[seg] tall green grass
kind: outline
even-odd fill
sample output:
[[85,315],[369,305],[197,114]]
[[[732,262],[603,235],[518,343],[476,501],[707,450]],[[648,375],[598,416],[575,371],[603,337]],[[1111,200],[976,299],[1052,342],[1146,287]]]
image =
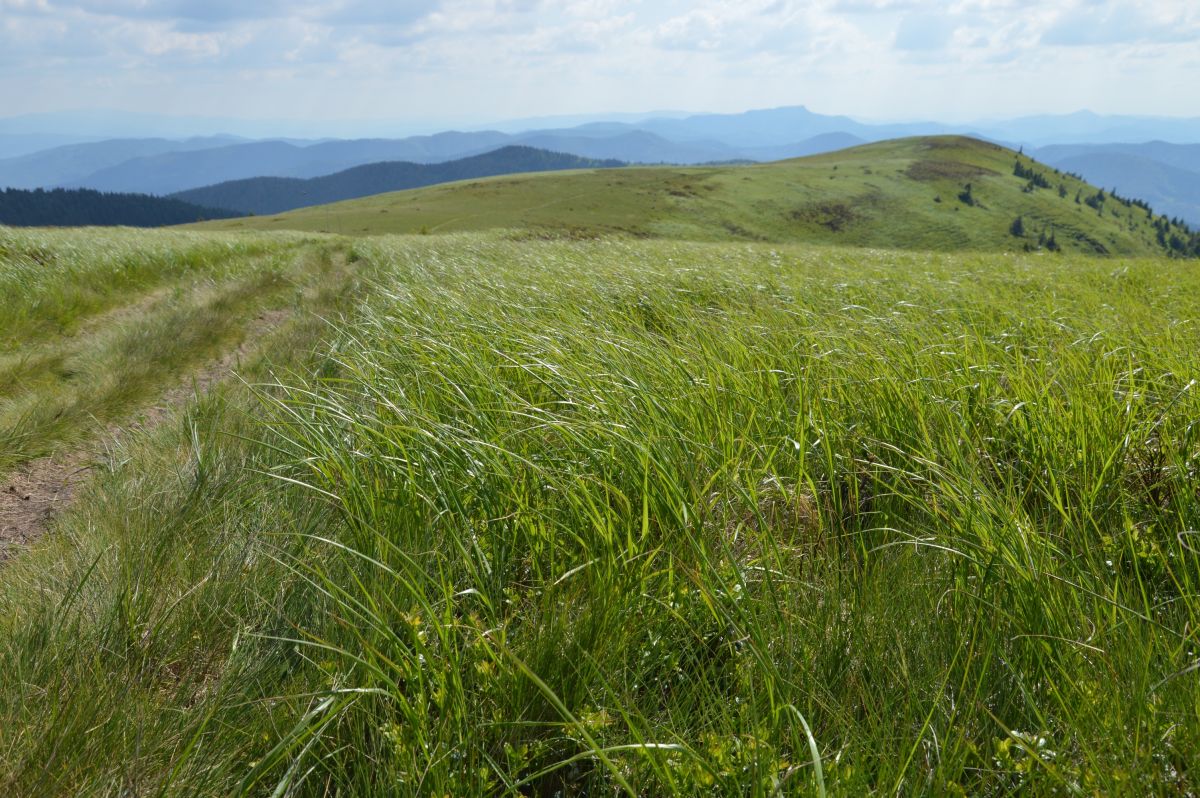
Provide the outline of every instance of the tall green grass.
[[1197,270],[1174,264],[913,256],[659,244],[521,245],[466,239],[420,244],[404,239],[356,247],[389,273],[378,298],[338,340],[336,378],[294,385],[267,403],[275,412],[267,435],[293,454],[280,479],[307,485],[341,516],[343,528],[307,538],[310,547],[286,562],[328,603],[328,622],[295,637],[334,689],[251,775],[250,784],[337,794],[781,794],[794,793],[1139,794],[1192,791],[1200,748],[1196,638],[1200,513],[1195,343]]
[[1193,794],[1200,757],[1200,658],[1196,643],[1200,580],[1200,415],[1194,322],[1200,310],[1200,274],[1191,263],[1045,257],[937,256],[806,248],[606,241],[553,243],[451,235],[355,241],[348,259],[374,281],[353,313],[328,297],[302,330],[267,343],[278,364],[252,372],[253,389],[230,385],[149,439],[123,443],[92,492],[45,543],[0,573],[0,720],[0,784],[19,794],[532,795]]

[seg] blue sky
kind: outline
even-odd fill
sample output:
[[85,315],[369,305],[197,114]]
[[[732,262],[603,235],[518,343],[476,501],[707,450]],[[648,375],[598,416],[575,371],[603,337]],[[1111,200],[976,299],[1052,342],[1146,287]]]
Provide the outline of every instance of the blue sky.
[[727,111],[803,103],[815,111],[878,119],[935,119],[949,121],[1088,108],[1100,112],[1200,116],[1200,3],[1195,0],[949,0],[699,0],[692,2],[638,0],[322,0],[0,0],[0,95],[6,115],[86,108],[232,117],[291,119],[387,119],[460,124],[538,115],[661,109]]

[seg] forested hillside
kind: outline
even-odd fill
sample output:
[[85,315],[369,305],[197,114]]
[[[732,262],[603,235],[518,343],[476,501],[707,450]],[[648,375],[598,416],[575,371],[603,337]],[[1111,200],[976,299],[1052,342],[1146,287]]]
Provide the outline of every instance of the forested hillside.
[[33,190],[5,189],[0,195],[0,224],[19,227],[40,226],[112,226],[157,227],[242,216],[240,212],[199,206],[177,199],[138,194],[104,193],[88,189],[73,189]]

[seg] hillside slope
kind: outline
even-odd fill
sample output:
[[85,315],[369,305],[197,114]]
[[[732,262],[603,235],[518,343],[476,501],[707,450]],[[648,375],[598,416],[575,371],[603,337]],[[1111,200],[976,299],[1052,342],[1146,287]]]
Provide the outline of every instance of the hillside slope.
[[[359,234],[439,232],[511,227],[541,235],[617,234],[694,240],[807,241],[885,248],[999,251],[1047,247],[1096,254],[1159,255],[1172,234],[1186,244],[1189,234],[1183,229],[1158,230],[1145,208],[1111,198],[1094,187],[995,145],[963,137],[922,137],[872,144],[814,157],[749,166],[689,168],[663,167],[527,175],[466,182],[374,197],[270,217],[211,224],[216,228],[325,230]],[[1013,174],[1017,160],[1041,178],[1036,181]],[[1019,237],[1010,232],[1019,216],[1026,234]]]
[[308,179],[262,177],[226,182],[174,194],[174,198],[197,204],[231,209],[252,214],[271,214],[309,206],[459,180],[514,173],[615,167],[624,165],[618,160],[598,160],[525,147],[509,146],[481,155],[435,164],[404,162],[388,162],[363,165],[326,176]]

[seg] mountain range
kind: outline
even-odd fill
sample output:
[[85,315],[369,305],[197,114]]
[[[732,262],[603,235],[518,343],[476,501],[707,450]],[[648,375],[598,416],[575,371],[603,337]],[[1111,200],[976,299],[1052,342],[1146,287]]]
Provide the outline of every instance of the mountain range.
[[[909,136],[963,133],[1015,147],[1025,146],[1040,159],[1200,225],[1200,120],[1163,118],[1102,116],[1086,112],[954,125],[924,122],[870,123],[843,116],[822,115],[799,106],[727,114],[615,115],[606,121],[571,118],[528,120],[526,124],[579,124],[520,131],[514,122],[499,130],[453,131],[402,138],[318,139],[244,139],[233,136],[121,138],[71,143],[0,160],[0,188],[75,187],[105,191],[171,195],[216,184],[262,177],[312,179],[379,162],[430,164],[472,157],[510,146],[535,148],[592,159],[645,164],[693,164],[779,160],[834,151],[864,143]],[[174,131],[186,128],[185,121],[141,115],[125,124],[104,114],[80,118],[75,134],[82,137],[106,130],[124,130],[136,123],[149,130]],[[27,142],[38,124],[57,124],[51,134],[64,137],[69,114],[48,117],[0,119],[0,154],[5,141]]]
[[1200,144],[1183,145],[1157,141],[1138,144],[1097,144],[1055,145],[1036,149],[1031,153],[1038,159],[1062,170],[1078,174],[1094,184],[1118,190],[1122,195],[1142,199],[1150,203],[1156,212],[1179,218],[1196,227],[1200,227]]

